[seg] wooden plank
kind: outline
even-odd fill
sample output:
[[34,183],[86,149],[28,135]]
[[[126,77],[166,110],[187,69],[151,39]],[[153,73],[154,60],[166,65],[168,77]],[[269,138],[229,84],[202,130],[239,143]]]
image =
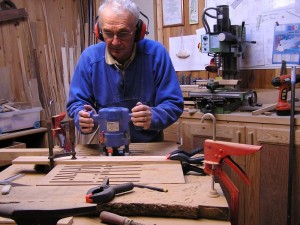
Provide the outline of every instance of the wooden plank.
[[83,164],[75,165],[58,165],[48,173],[38,185],[43,186],[65,186],[88,185],[100,185],[105,177],[108,177],[110,185],[125,183],[125,182],[142,183],[146,184],[149,183],[155,184],[176,183],[186,183],[182,171],[181,163],[175,164],[162,164],[158,163],[145,165],[138,163],[128,165],[119,163],[117,164],[93,164],[87,165]]
[[[220,194],[220,198],[211,198],[207,195],[211,185],[211,176],[194,176],[193,182],[182,184],[163,184],[162,186],[169,192],[159,192],[143,188],[135,188],[130,192],[117,196],[109,203],[98,206],[100,211],[104,210],[116,212],[116,207],[121,208],[119,213],[123,213],[138,216],[144,215],[148,216],[154,216],[159,213],[165,213],[164,217],[189,218],[202,218],[222,220],[228,220],[229,214],[228,205],[220,187],[217,183],[215,187]],[[9,195],[1,196],[1,203],[12,202],[23,202],[30,201],[31,203],[37,203],[41,202],[46,207],[62,207],[60,205],[72,207],[77,204],[88,207],[91,204],[85,203],[85,195],[88,189],[95,186],[90,186],[35,186],[13,187]],[[162,185],[148,183],[151,186],[161,187]],[[145,209],[149,210],[147,215],[146,214]],[[129,209],[124,213],[126,207]]]
[[23,82],[23,86],[26,96],[27,100],[30,102],[32,102],[32,98],[31,93],[28,88],[29,84],[26,73],[26,69],[25,64],[23,53],[23,49],[20,37],[17,37],[17,41],[19,53],[21,67],[21,71]]
[[[64,218],[58,221],[57,224],[58,225],[69,225],[73,224],[73,217],[66,217],[68,218]],[[0,225],[16,225],[15,221],[11,219],[2,217],[0,217]]]
[[[171,142],[144,143],[133,143],[129,146],[132,156],[147,155],[159,155],[163,156],[177,149],[179,145],[177,143],[169,141]],[[0,149],[0,162],[5,161],[11,163],[15,159],[21,156],[46,156],[50,153],[48,148],[23,148],[21,149],[17,148],[13,148],[8,151],[7,149]],[[75,146],[76,156],[100,156],[100,144],[93,144],[85,145],[79,144]],[[26,135],[25,133],[20,133],[19,135],[11,136],[2,135],[4,141],[5,137],[10,138]],[[38,128],[42,129],[46,130],[46,128]],[[42,162],[47,164],[50,162]],[[37,131],[34,128],[33,131]]]
[[253,111],[252,114],[253,116],[260,115],[264,113],[275,109],[277,104],[277,103],[273,104],[266,104],[260,109]]
[[[130,165],[128,164],[144,163],[142,164],[151,163],[158,163],[173,164],[180,163],[177,161],[167,160],[165,156],[120,156],[106,157],[92,156],[86,157],[82,156],[78,156],[76,160],[72,160],[70,155],[66,157],[58,158],[55,159],[55,163],[56,165],[63,164],[67,165],[90,164],[102,163],[111,164],[117,163],[121,164],[125,164]],[[12,164],[38,164],[45,165],[49,164],[49,160],[48,157],[42,156],[21,156],[12,161]]]
[[0,80],[1,78],[0,87],[0,94],[1,98],[8,99],[10,99],[10,86],[11,84],[10,71],[8,67],[1,67],[0,70]]
[[10,161],[10,162],[20,156],[47,156],[49,153],[49,149],[47,148],[29,148],[27,149],[25,145],[25,148],[16,148],[16,147],[8,149],[0,149],[0,161]]
[[65,47],[61,47],[62,58],[63,72],[63,81],[65,94],[66,98],[68,98],[69,92],[69,74],[68,65],[67,60],[68,62],[66,49]]

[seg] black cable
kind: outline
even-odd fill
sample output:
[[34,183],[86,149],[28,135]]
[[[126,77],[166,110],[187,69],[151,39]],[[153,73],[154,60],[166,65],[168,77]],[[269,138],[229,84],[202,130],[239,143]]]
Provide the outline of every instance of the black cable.
[[218,11],[218,9],[216,8],[211,7],[206,9],[205,9],[202,14],[202,20],[203,26],[207,34],[211,34],[211,31],[208,23],[206,19],[206,16],[208,16],[212,18],[217,18],[217,16],[214,16],[206,12],[209,10],[213,10]]

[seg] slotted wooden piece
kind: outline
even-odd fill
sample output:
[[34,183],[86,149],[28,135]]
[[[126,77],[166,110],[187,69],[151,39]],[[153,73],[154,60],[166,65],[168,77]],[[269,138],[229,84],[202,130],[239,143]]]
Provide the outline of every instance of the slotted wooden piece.
[[154,164],[138,164],[122,165],[118,164],[86,165],[58,165],[47,174],[39,185],[42,186],[58,186],[91,185],[97,185],[101,184],[104,178],[108,176],[110,184],[119,184],[127,182],[140,183],[151,183],[155,184],[157,183],[161,184],[168,183],[185,183],[185,181],[180,163],[165,165],[167,164],[163,164],[156,163]]

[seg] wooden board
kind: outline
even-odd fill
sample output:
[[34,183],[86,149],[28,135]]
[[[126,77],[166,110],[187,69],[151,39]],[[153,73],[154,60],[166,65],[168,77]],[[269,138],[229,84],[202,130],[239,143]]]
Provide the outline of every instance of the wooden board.
[[[207,195],[211,184],[211,177],[194,176],[194,182],[182,184],[165,184],[163,185],[169,192],[159,192],[142,188],[135,188],[130,192],[125,193],[121,195],[117,195],[112,201],[106,204],[98,205],[98,211],[102,210],[111,211],[118,214],[132,216],[155,216],[179,218],[190,218],[194,219],[201,218],[223,220],[229,220],[229,212],[228,205],[219,185],[215,185],[216,190],[220,193],[220,197],[216,198],[211,198]],[[62,204],[66,208],[81,204],[84,208],[92,205],[85,202],[85,195],[88,189],[95,186],[91,186],[35,186],[13,187],[9,195],[1,196],[0,199],[2,204],[7,203],[15,203],[20,202],[24,205],[28,202],[28,207],[34,207],[38,202],[46,208],[61,208]],[[158,184],[148,184],[152,186],[158,186]]]
[[[76,160],[71,159],[71,155],[66,157],[57,158],[56,157],[55,162],[56,165],[61,164],[69,165],[88,164],[113,164],[117,163],[122,164],[126,164],[126,165],[139,163],[148,164],[154,163],[169,164],[174,164],[179,163],[178,161],[168,160],[167,160],[165,156],[118,156],[108,157],[90,156],[84,157],[86,156],[78,156]],[[34,164],[47,165],[49,164],[49,160],[47,156],[21,156],[12,161],[12,164]]]
[[[73,217],[66,217],[68,218],[64,218],[58,221],[57,224],[58,225],[69,225],[73,224]],[[2,217],[0,217],[0,225],[16,225],[15,221],[11,219]]]
[[[215,184],[216,190],[220,193],[220,197],[216,198],[212,198],[208,197],[208,193],[211,187],[211,176],[186,175],[184,184],[153,184],[149,183],[148,185],[160,187],[162,186],[169,192],[158,192],[143,188],[134,188],[132,191],[122,195],[117,195],[112,202],[104,207],[110,207],[116,212],[117,204],[123,212],[126,208],[128,213],[133,213],[140,205],[143,209],[147,208],[149,211],[141,211],[137,214],[141,215],[142,213],[146,216],[157,215],[157,209],[162,209],[161,213],[161,217],[165,217],[164,212],[168,217],[181,218],[188,216],[193,219],[198,218],[206,218],[220,220],[227,220],[229,215],[228,205],[219,184]],[[24,173],[25,175],[17,180],[18,183],[30,185],[31,186],[13,187],[9,195],[4,195],[0,196],[0,202],[4,204],[18,202],[39,202],[44,203],[45,207],[52,207],[61,203],[68,204],[72,207],[76,204],[85,203],[85,195],[89,188],[95,187],[94,185],[86,186],[87,185],[75,186],[35,186],[41,182],[45,175],[41,173],[36,173],[32,165],[18,164],[20,165],[12,165],[0,174],[0,179],[4,179],[18,173]],[[186,221],[181,224],[191,224]],[[162,224],[158,221],[154,220],[158,224]],[[116,214],[122,214],[121,211]],[[196,220],[201,224],[201,221]]]
[[140,183],[151,183],[155,184],[174,183],[185,183],[185,181],[181,166],[180,164],[172,164],[168,165],[164,164],[136,164],[126,165],[112,164],[104,165],[106,164],[88,165],[82,164],[84,165],[58,165],[47,174],[42,181],[37,185],[46,186],[63,186],[86,185],[100,185],[105,177],[109,177],[109,183],[113,185],[127,182]]

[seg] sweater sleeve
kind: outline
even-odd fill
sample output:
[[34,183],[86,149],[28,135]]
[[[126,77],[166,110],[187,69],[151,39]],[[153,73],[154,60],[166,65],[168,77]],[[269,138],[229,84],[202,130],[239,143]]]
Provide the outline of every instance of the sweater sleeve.
[[80,130],[79,121],[79,117],[78,115],[79,111],[84,109],[84,105],[89,105],[95,108],[94,103],[94,99],[92,95],[93,92],[91,76],[91,68],[92,64],[89,56],[91,50],[86,49],[82,54],[78,62],[73,75],[72,80],[70,84],[70,90],[66,106],[69,117],[74,118],[75,123],[76,127]]
[[155,83],[157,91],[155,101],[155,107],[151,107],[152,115],[152,119],[150,129],[159,130],[166,128],[178,120],[183,111],[184,105],[182,93],[180,87],[175,70],[170,57],[166,49],[161,45],[158,52],[157,50],[154,59]]

